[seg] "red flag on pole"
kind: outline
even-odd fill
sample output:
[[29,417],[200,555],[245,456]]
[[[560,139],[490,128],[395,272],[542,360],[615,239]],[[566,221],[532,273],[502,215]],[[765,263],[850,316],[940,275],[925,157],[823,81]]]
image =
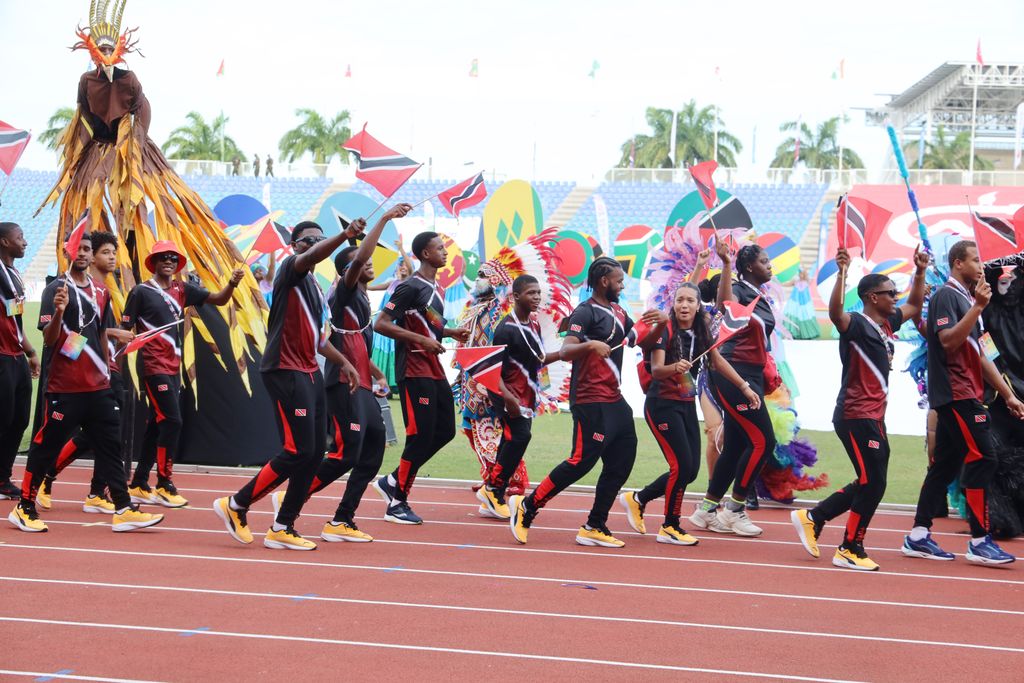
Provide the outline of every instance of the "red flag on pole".
[[838,203],[836,218],[838,247],[848,249],[854,246],[860,246],[865,259],[869,258],[882,235],[892,215],[890,211],[865,199],[843,195]]
[[354,155],[357,161],[356,177],[368,183],[386,197],[390,197],[423,165],[387,147],[367,133],[364,125],[363,130],[344,143],[341,147]]
[[482,172],[445,190],[438,195],[442,205],[451,215],[458,218],[460,211],[480,203],[486,198],[487,193]]
[[983,67],[985,65],[983,60],[981,48],[980,37],[977,42],[976,53],[976,60],[979,65]]
[[76,260],[81,241],[85,233],[89,215],[89,210],[85,211],[69,235],[64,245],[69,259],[69,269],[70,263]]
[[218,69],[216,73],[216,76],[221,77],[225,75],[225,62],[223,58]]
[[992,261],[1009,256],[1015,255],[1024,251],[1024,209],[1020,209],[1012,220],[991,216],[983,216],[974,210],[971,215],[975,239],[980,259],[984,262]]
[[502,361],[502,355],[506,345],[492,346],[463,347],[454,349],[455,362],[466,372],[469,377],[492,392],[500,394],[500,385]]
[[632,346],[636,346],[643,342],[650,333],[653,328],[642,319],[640,319],[634,323],[630,333],[632,338],[630,345]]
[[716,161],[710,160],[692,166],[688,169],[700,195],[706,207],[709,211],[718,203],[717,192],[713,181],[712,176],[718,165]]
[[115,356],[125,355],[136,351],[149,342],[158,337],[166,330],[170,328],[183,323],[185,319],[181,319],[174,322],[149,330],[147,330],[137,335],[124,347],[115,353]]
[[31,138],[29,131],[14,128],[0,120],[0,167],[6,175],[10,176]]
[[268,214],[266,219],[266,223],[250,248],[250,251],[255,251],[266,254],[270,254],[276,251],[287,247],[288,244],[277,229],[273,221]]
[[734,301],[723,301],[723,317],[720,323],[718,337],[708,350],[712,350],[722,345],[731,337],[746,328],[751,322],[754,310],[761,297],[757,296],[750,304],[744,306]]

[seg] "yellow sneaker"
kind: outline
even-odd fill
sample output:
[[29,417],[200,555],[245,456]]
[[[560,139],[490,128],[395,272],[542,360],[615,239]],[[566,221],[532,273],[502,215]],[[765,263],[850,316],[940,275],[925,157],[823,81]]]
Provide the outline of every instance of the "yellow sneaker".
[[612,548],[619,548],[625,546],[624,542],[614,537],[606,527],[592,528],[585,525],[578,530],[576,538],[576,542],[581,545],[588,546],[596,546]]
[[102,496],[94,496],[90,495],[85,499],[82,510],[87,513],[99,513],[112,514],[116,512],[114,503]]
[[29,532],[46,532],[49,528],[40,519],[33,505],[25,509],[19,502],[10,513],[7,520],[22,531]]
[[832,561],[834,566],[856,570],[865,571],[879,571],[879,565],[869,558],[866,554],[862,545],[858,543],[849,548],[841,546],[837,549]]
[[188,501],[178,493],[177,488],[169,481],[166,485],[157,487],[155,493],[156,503],[165,507],[172,508],[180,508],[188,505]]
[[644,508],[640,503],[635,492],[626,492],[619,495],[618,500],[621,505],[626,511],[628,523],[633,530],[640,534],[646,534],[645,522],[643,518],[644,512]]
[[232,510],[228,498],[219,498],[213,502],[213,510],[224,524],[232,538],[241,543],[252,543],[252,533],[249,529],[249,525],[245,518],[246,510]]
[[677,526],[673,525],[663,525],[659,531],[656,541],[659,543],[688,546],[698,545],[699,539],[687,533]]
[[52,487],[52,482],[45,478],[37,493],[36,500],[37,506],[45,510],[50,510],[52,506],[52,495],[51,491]]
[[331,542],[353,542],[364,543],[373,541],[373,537],[357,528],[355,524],[351,524],[344,522],[336,524],[332,522],[328,522],[324,526],[320,536],[324,541]]
[[482,516],[498,519],[507,520],[510,518],[510,514],[509,505],[491,489],[487,486],[481,486],[476,493],[476,497],[481,503],[480,512]]
[[115,532],[126,532],[154,526],[162,522],[164,518],[164,514],[154,514],[142,512],[135,507],[131,507],[120,513],[115,513],[112,519],[112,530]]
[[820,535],[823,526],[814,522],[805,509],[800,509],[791,512],[791,521],[797,532],[801,542],[806,551],[814,558],[820,557],[820,552],[817,541]]
[[264,546],[271,549],[280,549],[304,551],[316,550],[316,544],[304,538],[295,531],[293,527],[289,527],[279,531],[274,531],[273,528],[269,529],[264,539]]
[[139,504],[154,504],[158,502],[156,496],[148,486],[135,486],[127,488],[132,503]]
[[509,520],[511,531],[516,541],[526,545],[530,526],[537,511],[529,511],[524,505],[525,496],[514,496],[509,499],[510,516]]

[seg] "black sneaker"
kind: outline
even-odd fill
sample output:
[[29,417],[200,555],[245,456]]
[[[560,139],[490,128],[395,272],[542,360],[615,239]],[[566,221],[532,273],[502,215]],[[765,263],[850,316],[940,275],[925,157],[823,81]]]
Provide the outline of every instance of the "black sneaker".
[[384,475],[375,480],[372,485],[375,491],[378,493],[388,506],[392,505],[394,501],[396,492],[395,487],[390,484],[388,480],[388,475]]
[[18,500],[21,496],[21,489],[8,479],[7,481],[0,483],[0,499],[4,500],[8,499],[13,500]]
[[759,500],[755,489],[752,487],[748,492],[745,505],[748,510],[759,510]]
[[412,525],[418,525],[423,523],[422,518],[415,514],[411,509],[407,502],[399,501],[388,507],[385,514],[384,519],[392,523]]

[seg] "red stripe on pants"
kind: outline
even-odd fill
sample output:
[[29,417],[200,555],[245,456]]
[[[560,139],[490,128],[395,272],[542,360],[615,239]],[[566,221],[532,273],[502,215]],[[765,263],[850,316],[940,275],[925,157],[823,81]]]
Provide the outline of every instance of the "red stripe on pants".
[[851,510],[848,519],[845,532],[845,540],[847,543],[856,541],[859,542],[863,541],[863,536],[859,534],[860,530],[861,515],[858,513]]
[[287,420],[282,405],[278,401],[277,406],[282,425],[283,437],[283,450],[296,455],[297,450],[289,424]]
[[151,406],[154,411],[157,424],[165,419],[165,416],[160,409],[159,405],[150,389],[148,383],[145,384],[146,391],[150,401]]
[[760,430],[751,422],[741,416],[722,394],[720,390],[716,390],[720,403],[738,423],[752,443],[752,451],[745,470],[740,481],[740,485],[746,487],[754,473],[754,469],[763,456],[766,444],[766,440]]
[[865,485],[868,483],[868,479],[866,469],[861,452],[851,432],[850,437],[851,445],[858,463],[860,472],[859,471],[858,483],[861,485]]
[[975,488],[965,488],[965,495],[968,505],[977,520],[988,530],[989,526],[987,503],[985,489]]
[[415,415],[410,395],[407,388],[405,390],[405,399],[407,420],[406,429],[406,436],[413,436],[417,434],[417,427]]
[[344,460],[344,444],[342,436],[340,424],[338,422],[336,417],[332,416],[332,420],[335,427],[334,434],[336,450],[328,453],[327,457],[330,459]]
[[673,499],[672,493],[676,486],[679,474],[678,467],[678,459],[667,439],[662,435],[648,409],[645,407],[645,417],[650,430],[658,443],[669,466],[670,470],[665,490],[665,515],[678,514],[678,511],[670,509]]
[[72,438],[64,446],[58,456],[55,468],[57,474],[59,475],[69,464],[75,460],[76,456],[77,448]]
[[957,411],[954,408],[952,411],[954,415],[968,449],[964,462],[969,463],[982,459],[982,455],[967,425]]

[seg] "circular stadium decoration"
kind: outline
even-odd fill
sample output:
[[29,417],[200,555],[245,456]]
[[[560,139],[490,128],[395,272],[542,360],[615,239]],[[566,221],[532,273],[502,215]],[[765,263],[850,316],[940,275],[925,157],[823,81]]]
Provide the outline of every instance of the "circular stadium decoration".
[[241,194],[227,195],[217,203],[213,209],[215,216],[227,226],[248,225],[256,221],[270,213],[263,203],[251,196]]
[[[378,206],[378,202],[358,192],[343,191],[332,194],[325,200],[317,216],[316,221],[328,236],[337,234],[347,227],[350,222],[357,218],[369,216]],[[399,237],[398,229],[392,220],[386,224],[372,258],[376,277],[374,283],[383,283],[394,278],[400,256],[394,244]],[[367,228],[371,228],[382,213],[378,212],[369,218]],[[333,275],[334,270],[332,262],[329,269]],[[323,270],[318,267],[318,276]]]
[[472,288],[475,283],[481,262],[477,253],[473,251],[463,251],[463,257],[465,265],[465,271],[463,276],[464,282],[468,288]]
[[510,180],[502,184],[490,197],[484,210],[481,228],[482,233],[480,243],[483,247],[481,257],[485,260],[492,258],[502,246],[514,246],[524,240],[539,233],[543,226],[543,211],[539,196],[528,182],[521,180]]
[[436,282],[446,289],[450,288],[455,284],[461,282],[465,271],[465,258],[462,250],[450,237],[444,234],[439,234],[447,251],[447,261],[445,266],[437,271],[436,276]]
[[560,261],[560,270],[574,288],[585,284],[587,271],[594,259],[594,251],[588,235],[573,230],[560,230],[554,243],[554,250]]
[[[746,209],[738,199],[720,188],[717,193],[720,202],[715,211],[714,218],[715,225],[719,230],[734,229],[749,229],[753,227],[753,223]],[[673,209],[666,222],[666,227],[685,227],[702,213],[706,214],[706,209],[698,192],[694,189],[680,200]],[[705,248],[709,245],[709,239],[713,233],[710,217],[705,215],[700,221],[699,227],[702,243]]]
[[799,274],[800,264],[800,253],[799,248],[792,239],[780,233],[767,233],[757,237],[756,242],[767,252],[772,265],[773,275],[780,283],[787,283]]
[[[870,264],[859,257],[853,257],[846,278],[846,290],[844,298],[844,307],[848,310],[860,303],[857,294],[857,285],[861,278],[870,272]],[[838,268],[834,259],[826,262],[819,269],[816,280],[819,295],[827,306],[838,275]]]
[[616,238],[613,244],[614,258],[619,261],[627,275],[636,278],[642,278],[644,270],[651,252],[662,244],[663,240],[660,234],[651,227],[643,225],[631,225],[622,230]]

